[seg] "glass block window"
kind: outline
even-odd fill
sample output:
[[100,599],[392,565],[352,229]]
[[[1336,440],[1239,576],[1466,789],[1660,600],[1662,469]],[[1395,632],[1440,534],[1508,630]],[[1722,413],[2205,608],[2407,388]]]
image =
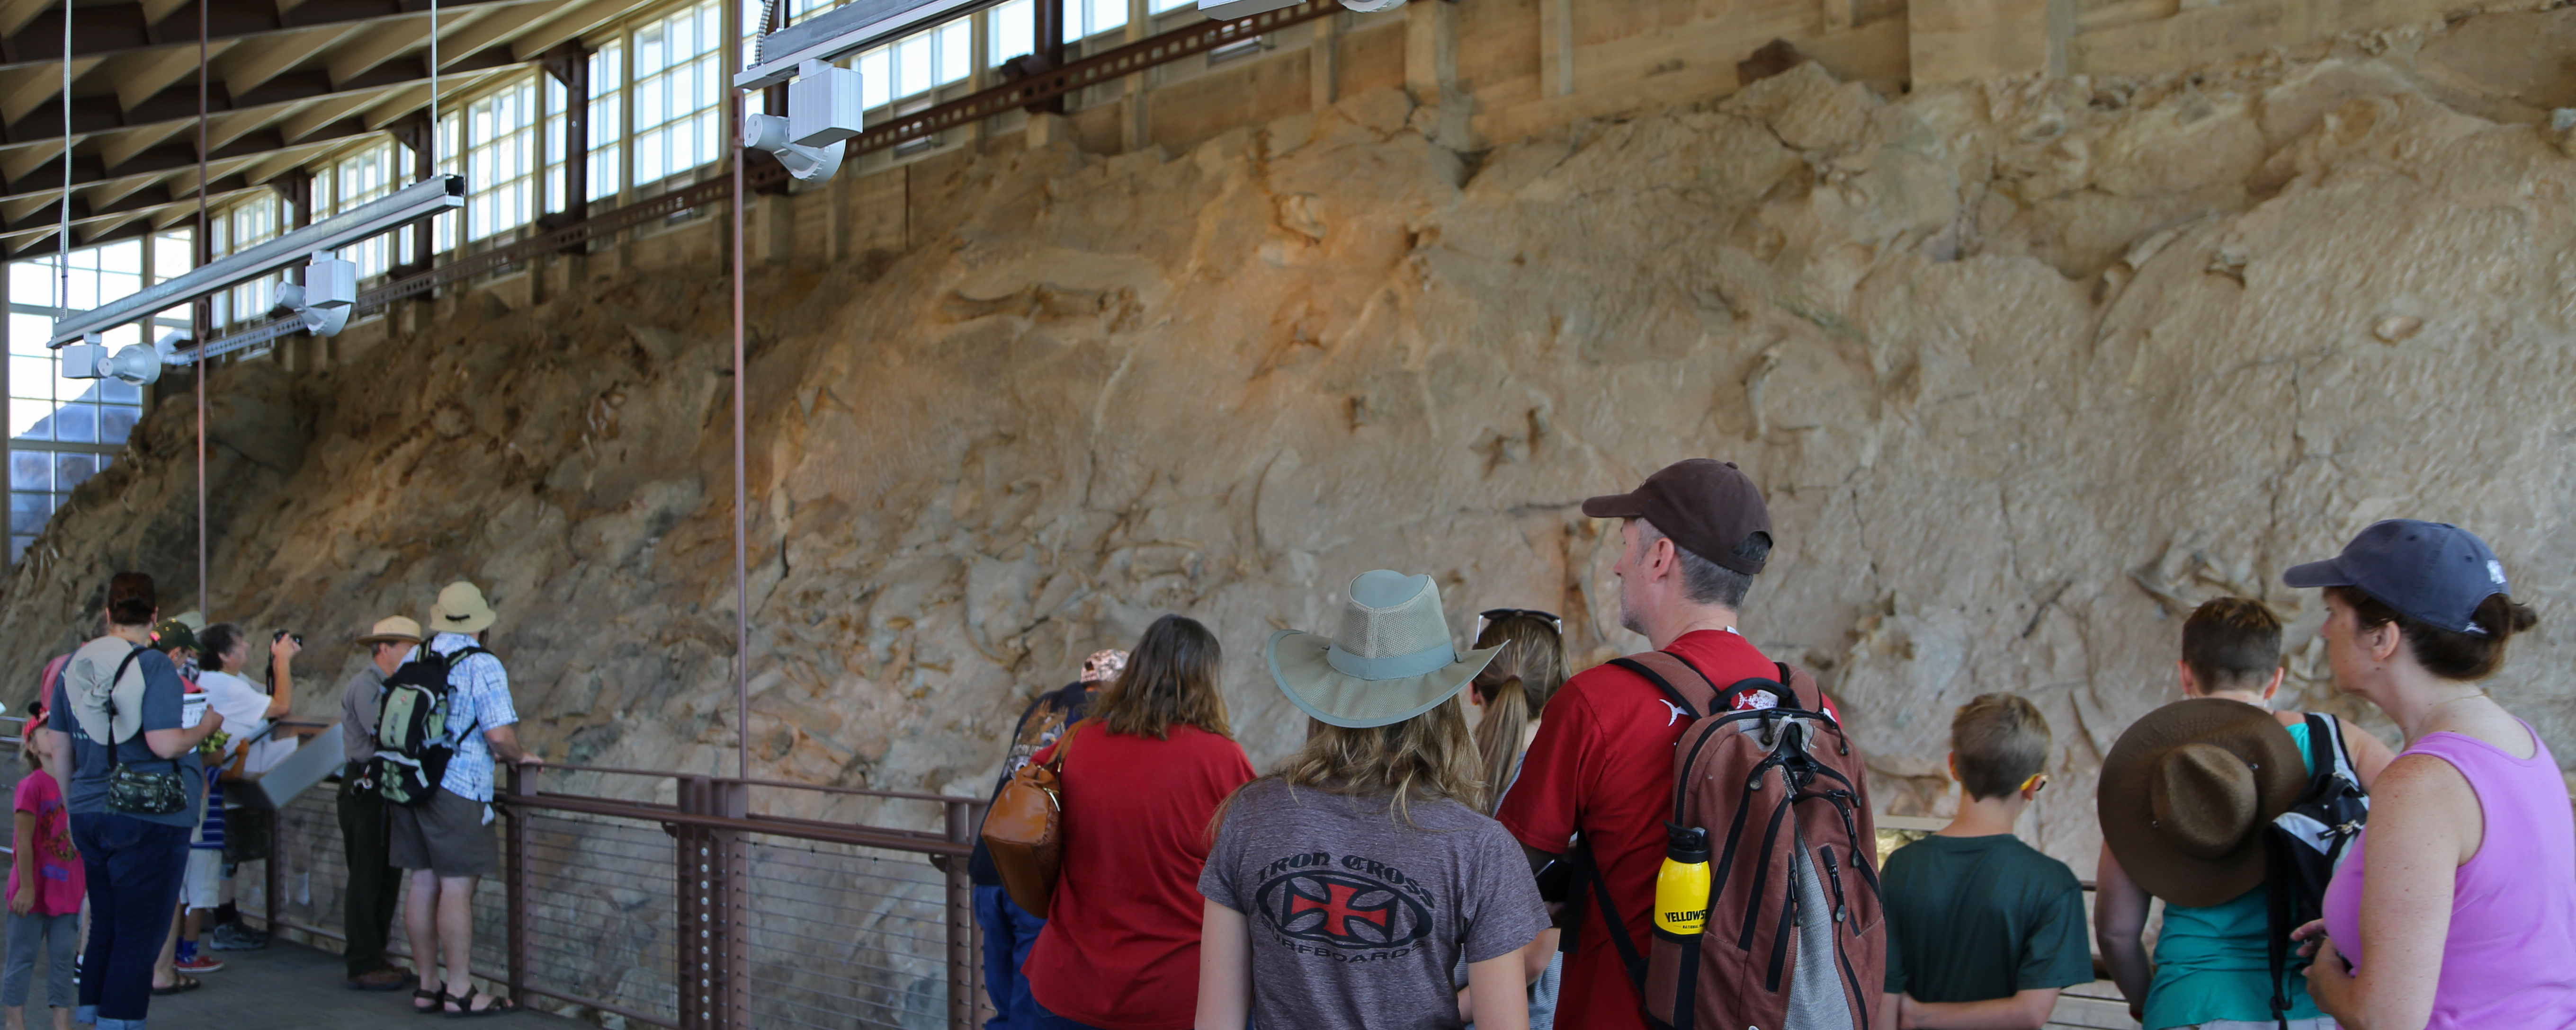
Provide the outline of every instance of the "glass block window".
[[[86,310],[187,270],[193,250],[191,234],[185,231],[73,250],[66,260],[54,254],[9,263],[8,382],[9,558],[14,564],[74,489],[111,461],[142,416],[143,389],[114,380],[62,380],[57,355],[46,346],[54,319],[67,310]],[[111,351],[144,340],[142,325],[127,325],[104,334]],[[153,318],[156,333],[185,328],[188,313],[182,307]],[[68,268],[68,302],[64,295],[64,269]]]
[[467,240],[480,240],[531,222],[536,215],[537,129],[538,116],[536,76],[532,73],[468,105],[463,115],[465,132],[463,166],[467,192],[465,209]]
[[634,177],[637,184],[651,183],[715,161],[723,148],[719,104],[727,90],[722,80],[722,47],[724,39],[719,1],[711,0],[651,23],[634,33]]
[[624,131],[625,63],[622,43],[610,43],[590,55],[589,79],[590,103],[587,144],[590,150],[590,185],[587,199],[597,200],[617,194],[622,188],[622,141]]
[[[315,177],[316,218],[340,214],[390,194],[396,188],[407,152],[388,140],[371,144],[318,170]],[[362,280],[384,275],[397,259],[398,234],[384,234],[341,249],[340,256],[355,263]]]

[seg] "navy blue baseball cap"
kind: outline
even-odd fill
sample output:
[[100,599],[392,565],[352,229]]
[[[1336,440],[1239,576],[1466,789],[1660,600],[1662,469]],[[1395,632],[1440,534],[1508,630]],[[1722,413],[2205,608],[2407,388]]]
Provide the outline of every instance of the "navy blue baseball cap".
[[2504,568],[2486,544],[2472,532],[2450,524],[2398,519],[2376,522],[2361,532],[2335,558],[2293,566],[2283,574],[2284,584],[2296,588],[2341,586],[2354,588],[2411,618],[2443,629],[2482,635],[2487,631],[2474,621],[2474,613],[2488,597],[2510,592]]

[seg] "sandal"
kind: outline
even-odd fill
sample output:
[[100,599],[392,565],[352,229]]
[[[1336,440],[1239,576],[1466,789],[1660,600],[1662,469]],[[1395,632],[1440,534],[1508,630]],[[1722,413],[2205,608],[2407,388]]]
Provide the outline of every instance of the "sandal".
[[152,994],[156,996],[167,996],[194,990],[203,986],[202,981],[183,975],[179,975],[174,983],[168,986],[157,986],[152,988]]
[[[413,1000],[412,1009],[416,1015],[441,1014],[445,1003],[449,1000],[442,988],[437,990],[427,989],[415,989],[412,993]],[[418,1003],[428,1001],[429,1005],[425,1007]]]
[[[469,993],[462,997],[451,995],[446,997],[445,1002],[460,1007],[445,1013],[449,1019],[481,1018],[508,1014],[520,1010],[515,1000],[493,996],[478,989],[469,989]],[[472,1002],[478,999],[485,1000],[488,1005],[479,1009],[473,1007]]]

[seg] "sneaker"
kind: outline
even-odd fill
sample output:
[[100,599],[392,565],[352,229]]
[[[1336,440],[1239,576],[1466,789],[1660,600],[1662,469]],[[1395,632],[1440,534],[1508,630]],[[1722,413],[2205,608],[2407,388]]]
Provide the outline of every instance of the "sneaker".
[[207,954],[201,953],[188,959],[175,961],[174,968],[184,973],[203,973],[221,970],[225,967],[225,963]]
[[269,934],[249,929],[239,923],[226,923],[207,933],[204,939],[204,946],[211,949],[232,951],[261,949],[269,944]]

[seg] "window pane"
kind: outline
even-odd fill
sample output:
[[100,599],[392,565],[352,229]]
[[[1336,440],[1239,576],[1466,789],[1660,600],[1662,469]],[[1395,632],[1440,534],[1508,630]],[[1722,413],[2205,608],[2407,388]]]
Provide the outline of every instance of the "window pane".
[[52,491],[52,456],[46,452],[12,451],[10,459],[10,488],[14,491]]
[[1033,0],[1011,0],[987,12],[992,46],[991,64],[998,65],[1012,57],[1035,52],[1035,10]]
[[53,509],[54,495],[47,493],[13,493],[11,495],[11,513],[10,522],[12,532],[30,534],[41,532],[49,519]]
[[122,444],[126,442],[130,433],[139,420],[140,408],[117,405],[102,406],[99,412],[99,442],[105,444]]
[[11,395],[18,397],[50,399],[57,365],[53,359],[41,357],[13,356],[9,360],[9,386]]
[[45,441],[53,440],[51,416],[55,408],[54,402],[47,400],[11,399],[9,403],[11,437]]
[[112,403],[139,405],[142,399],[140,386],[112,378],[99,381],[99,395],[102,400]]
[[887,104],[891,99],[891,62],[890,51],[884,47],[862,54],[856,65],[862,79],[863,105],[871,108]]
[[1097,35],[1114,29],[1123,28],[1127,21],[1127,6],[1124,0],[1090,0],[1088,23],[1084,26],[1085,35]]
[[72,490],[95,474],[101,464],[98,456],[87,454],[66,454],[54,454],[56,473],[56,489],[65,492]]
[[942,85],[967,78],[971,70],[971,22],[961,20],[939,28],[939,65],[935,81]]
[[52,415],[56,440],[63,442],[84,443],[97,443],[97,409],[93,404],[73,403],[61,406]]

